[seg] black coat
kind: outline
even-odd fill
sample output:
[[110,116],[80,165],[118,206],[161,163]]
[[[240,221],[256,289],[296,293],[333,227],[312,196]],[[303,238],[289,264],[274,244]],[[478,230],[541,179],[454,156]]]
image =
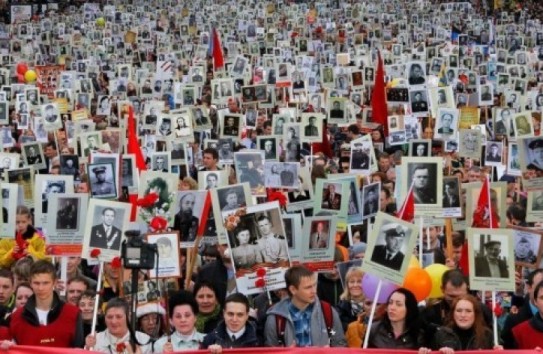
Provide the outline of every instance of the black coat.
[[217,293],[218,300],[221,305],[222,306],[226,297],[227,287],[227,282],[228,278],[227,269],[220,258],[210,263],[205,265],[204,265],[198,273],[196,283],[203,280],[210,282],[215,286]]
[[233,341],[228,334],[226,328],[224,321],[220,321],[215,330],[207,334],[202,342],[201,349],[207,349],[210,345],[217,344],[224,348],[236,348],[257,347],[259,344],[256,334],[256,330],[254,325],[250,322],[247,322],[245,331],[242,336],[237,339]]

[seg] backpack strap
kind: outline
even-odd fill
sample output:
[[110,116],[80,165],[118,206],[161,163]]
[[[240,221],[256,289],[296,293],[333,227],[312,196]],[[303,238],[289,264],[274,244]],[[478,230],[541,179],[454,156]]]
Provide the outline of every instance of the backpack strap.
[[286,320],[283,316],[276,314],[275,313],[276,325],[276,331],[279,344],[279,346],[284,346],[285,344],[285,340],[284,336],[285,334]]
[[322,300],[320,300],[321,308],[324,318],[327,330],[327,332],[329,336],[330,337],[336,333],[333,329],[333,314],[331,305],[327,302]]

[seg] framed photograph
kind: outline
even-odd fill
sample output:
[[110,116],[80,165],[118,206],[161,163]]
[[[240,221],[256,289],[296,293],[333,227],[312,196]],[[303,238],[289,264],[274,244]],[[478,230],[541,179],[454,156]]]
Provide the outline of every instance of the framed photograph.
[[362,267],[363,271],[397,284],[402,284],[409,265],[411,255],[417,241],[418,233],[418,226],[387,214],[379,212],[376,217],[368,243]]
[[115,178],[115,186],[118,194],[120,187],[119,177],[118,179],[120,168],[120,155],[112,153],[92,152],[90,158],[90,164],[97,164],[99,163],[104,164],[113,164],[113,175]]
[[478,100],[479,98],[479,106],[492,106],[494,103],[494,94],[493,85],[491,84],[486,84],[484,85],[480,85],[479,90],[476,91],[479,93]]
[[241,135],[241,124],[243,120],[243,115],[239,114],[224,114],[223,119],[221,122],[221,134],[220,134],[222,138],[230,138],[236,141],[240,139]]
[[274,188],[297,189],[299,188],[298,170],[300,165],[299,163],[287,162],[266,161],[263,168],[265,179],[265,184],[266,188]]
[[207,191],[179,191],[177,194],[177,208],[174,219],[173,229],[179,231],[180,239],[180,248],[188,248],[193,247],[196,239],[200,220],[202,220],[202,215],[207,194]]
[[517,176],[521,176],[521,172],[520,157],[519,147],[517,143],[510,142],[507,151],[507,174],[510,175]]
[[155,152],[150,155],[152,169],[151,170],[153,171],[169,173],[171,170],[171,164],[170,153],[168,152]]
[[449,140],[458,132],[458,123],[459,113],[457,109],[453,108],[438,108],[437,113],[436,127],[439,127],[435,131],[434,138],[438,139]]
[[284,280],[284,273],[290,266],[288,251],[288,246],[282,219],[282,214],[278,202],[271,202],[243,208],[244,213],[226,216],[222,219],[227,233],[226,239],[231,251],[238,291],[248,294],[260,293],[263,289],[255,286],[256,271],[263,267],[272,267],[274,272],[268,272],[266,279],[270,290],[285,287]]
[[191,107],[190,110],[192,114],[193,120],[193,126],[195,131],[203,131],[212,128],[212,124],[209,118],[209,111],[207,110],[203,107]]
[[427,94],[426,90],[415,89],[409,92],[410,102],[411,111],[415,116],[420,117],[426,116],[428,112],[428,101]]
[[95,198],[108,199],[115,199],[118,197],[116,173],[115,172],[113,163],[91,163],[87,165],[87,174],[89,178],[89,184],[91,196]]
[[280,150],[279,140],[282,138],[280,136],[266,135],[264,136],[257,136],[257,145],[258,149],[264,151],[264,157],[265,161],[275,161],[279,159],[278,154]]
[[285,237],[287,242],[289,258],[292,264],[297,264],[301,262],[302,248],[302,242],[295,236],[302,234],[302,214],[282,214],[283,225],[285,232]]
[[87,194],[75,193],[66,193],[62,194],[53,194],[49,195],[49,215],[55,216],[44,219],[43,228],[48,231],[48,244],[53,245],[54,254],[60,256],[81,256],[87,213],[87,209],[89,197]]
[[349,241],[349,246],[353,246],[357,244],[362,242],[367,244],[367,228],[365,228],[363,223],[355,223],[351,224],[348,224],[347,226]]
[[523,111],[514,115],[513,120],[513,127],[516,138],[525,137],[529,137],[534,135],[534,131],[533,122],[531,118],[531,112],[527,111]]
[[23,196],[19,196],[19,186],[14,183],[0,183],[1,194],[2,216],[2,223],[0,223],[0,236],[8,238],[14,238],[16,227],[16,210],[18,205],[23,204],[22,197]]
[[242,183],[247,182],[251,189],[251,194],[254,196],[262,196],[266,195],[264,173],[265,173],[264,158],[264,153],[261,151],[249,151],[245,150],[243,151],[234,153],[234,161],[236,169],[236,175],[238,183]]
[[178,175],[172,173],[168,173],[153,171],[144,171],[140,176],[138,194],[138,198],[145,198],[151,194],[155,195],[154,202],[138,208],[138,220],[148,222],[154,217],[159,215],[168,221],[168,225],[173,226],[174,218],[176,208],[178,183],[179,179]]
[[347,110],[346,112],[347,104],[347,99],[340,97],[331,97],[328,101],[328,110],[329,116],[328,123],[342,124],[347,123]]
[[482,135],[480,130],[474,129],[459,129],[459,156],[476,160],[480,160],[481,158]]
[[228,185],[228,175],[227,171],[223,170],[219,170],[215,171],[198,171],[198,188],[201,190],[211,190],[220,187]]
[[373,148],[371,137],[368,134],[362,137],[351,141],[350,144],[351,148],[350,165],[350,172],[353,173],[369,174],[371,172],[377,169],[377,161],[375,156],[375,152]]
[[520,150],[520,168],[523,179],[524,188],[528,191],[543,189],[543,137],[530,137],[518,139],[517,143]]
[[347,211],[347,223],[351,223],[358,222],[362,220],[362,206],[360,190],[358,186],[358,181],[357,176],[350,174],[331,174],[327,176],[329,180],[336,180],[341,181],[348,182],[349,187]]
[[89,132],[85,133],[81,133],[79,134],[81,145],[81,151],[84,153],[80,156],[85,158],[90,156],[91,152],[97,152],[102,144],[102,135],[98,132]]
[[436,216],[436,214],[441,214],[442,188],[441,189],[443,175],[442,162],[442,158],[430,157],[423,158],[419,157],[410,157],[402,159],[401,167],[402,183],[401,187],[403,200],[407,194],[412,185],[413,189],[415,208],[415,215],[420,216]]
[[14,183],[20,186],[22,189],[23,194],[22,195],[25,205],[32,205],[33,201],[34,187],[34,171],[33,167],[27,167],[25,168],[20,168],[8,170],[4,174],[6,182],[10,183]]
[[3,174],[6,170],[18,168],[19,164],[20,154],[16,153],[14,153],[0,152],[0,174]]
[[442,200],[443,212],[444,217],[462,217],[462,200],[460,197],[461,182],[457,176],[444,176],[443,179],[443,191],[442,189],[443,196]]
[[314,215],[329,215],[346,216],[348,209],[348,202],[349,200],[348,195],[350,190],[348,181],[319,179],[316,180],[314,204]]
[[43,227],[50,215],[48,210],[50,195],[57,194],[74,193],[74,180],[72,176],[53,175],[45,174],[38,174],[35,179],[34,207],[35,213],[34,225],[38,227]]
[[406,67],[406,75],[408,79],[409,86],[424,85],[426,82],[426,62],[409,62]]
[[[180,109],[172,110],[168,116],[170,118],[173,128],[173,132],[162,136],[168,137],[172,137],[176,140],[181,140],[184,142],[191,142],[194,140],[193,127],[193,121],[190,108],[182,108]],[[164,132],[167,133],[167,131]]]
[[[216,188],[211,190],[211,194],[214,216],[215,220],[224,220],[227,215],[235,214],[238,209],[253,205],[253,200],[250,187],[248,183],[242,183],[240,184],[230,185],[223,187]],[[226,243],[226,230],[223,224],[217,222],[216,226],[218,239],[219,243],[224,244]]]
[[41,106],[41,115],[44,119],[44,126],[45,130],[49,131],[53,131],[62,128],[62,121],[60,117],[59,108],[56,103],[49,103]]
[[542,240],[543,234],[540,230],[536,230],[532,228],[525,228],[514,226],[511,228],[513,231],[514,255],[515,259],[515,266],[519,266],[534,269],[538,268],[541,260],[543,243]]
[[362,218],[365,219],[375,216],[380,210],[380,200],[381,182],[376,182],[368,185],[364,185],[362,191]]
[[166,233],[156,233],[146,234],[147,243],[156,245],[158,252],[158,266],[149,270],[149,276],[151,279],[156,277],[161,278],[170,278],[168,277],[178,278],[182,276],[180,266],[180,257],[179,236],[178,232],[170,232]]
[[431,139],[414,139],[409,141],[409,156],[418,157],[431,157],[431,150],[432,144]]
[[312,182],[308,166],[304,166],[299,168],[297,177],[299,182],[298,189],[294,190],[289,190],[287,194],[287,198],[289,202],[287,205],[287,210],[289,211],[302,210],[306,208],[310,208],[312,206],[313,198],[313,189]]
[[485,166],[502,166],[503,156],[502,157],[503,149],[503,141],[488,141],[486,145],[486,149],[485,158],[484,162]]
[[25,162],[25,165],[34,167],[35,170],[40,170],[46,168],[45,158],[43,150],[42,144],[35,142],[27,143],[21,145],[23,161]]
[[301,140],[307,142],[322,142],[322,135],[323,123],[325,115],[318,113],[302,113],[301,119],[301,123],[303,126]]
[[[156,128],[155,130],[157,138],[163,139],[172,136],[173,132],[172,115],[162,114],[158,117]],[[191,123],[191,119],[187,119],[189,125]],[[182,119],[182,117],[181,116],[176,119]]]
[[75,182],[80,180],[79,157],[76,155],[62,155],[62,153],[59,157],[60,163],[60,175],[73,176]]
[[305,218],[304,222],[303,237],[301,238],[303,243],[302,254],[302,263],[314,271],[330,271],[333,264],[333,260],[335,248],[335,237],[337,226],[337,218],[330,216],[316,216]]
[[127,229],[129,221],[131,209],[131,205],[126,203],[90,198],[85,228],[83,243],[82,257],[88,260],[93,260],[90,253],[94,249],[100,249],[100,260],[107,262],[120,255],[121,245],[124,238],[124,233]]
[[232,164],[234,161],[234,154],[233,149],[234,143],[232,138],[220,138],[217,143],[218,147],[219,159],[219,163],[224,165],[227,164]]
[[470,273],[469,277],[470,287],[475,290],[492,291],[514,291],[515,287],[514,276],[515,278],[515,261],[513,239],[513,230],[509,229],[490,229],[468,228],[467,235]]
[[121,165],[120,178],[121,188],[127,188],[128,190],[133,192],[137,190],[139,174],[136,168],[135,158],[135,154],[127,154],[121,156]]

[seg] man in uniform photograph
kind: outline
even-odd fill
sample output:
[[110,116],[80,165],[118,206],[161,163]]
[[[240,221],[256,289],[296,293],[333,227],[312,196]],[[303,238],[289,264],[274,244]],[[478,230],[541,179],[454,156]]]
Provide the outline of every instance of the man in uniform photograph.
[[407,230],[402,226],[396,223],[388,223],[381,228],[381,233],[380,238],[384,237],[385,245],[376,245],[372,253],[371,261],[382,265],[393,270],[398,271],[401,269],[405,256],[401,249],[406,239]]
[[436,191],[430,188],[430,174],[429,167],[424,164],[420,165],[416,165],[413,169],[412,182],[413,180],[413,192],[414,196],[415,204],[436,204]]
[[91,230],[89,247],[94,248],[99,248],[117,250],[120,248],[121,240],[122,237],[121,230],[113,225],[116,216],[116,212],[113,208],[107,207],[102,210],[102,221],[99,225],[92,226]]
[[92,171],[95,175],[96,180],[91,184],[91,189],[93,197],[94,196],[109,195],[115,193],[115,189],[112,182],[106,180],[106,167],[104,166],[93,167]]

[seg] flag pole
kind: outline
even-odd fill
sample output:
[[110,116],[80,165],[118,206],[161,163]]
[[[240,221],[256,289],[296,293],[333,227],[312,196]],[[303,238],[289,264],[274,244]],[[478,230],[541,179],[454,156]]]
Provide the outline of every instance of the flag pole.
[[366,331],[363,345],[363,349],[367,349],[369,340],[369,337],[372,325],[373,319],[374,318],[377,304],[377,302],[379,298],[382,286],[382,279],[379,279],[379,280],[376,291],[374,297],[372,306],[368,323]]

